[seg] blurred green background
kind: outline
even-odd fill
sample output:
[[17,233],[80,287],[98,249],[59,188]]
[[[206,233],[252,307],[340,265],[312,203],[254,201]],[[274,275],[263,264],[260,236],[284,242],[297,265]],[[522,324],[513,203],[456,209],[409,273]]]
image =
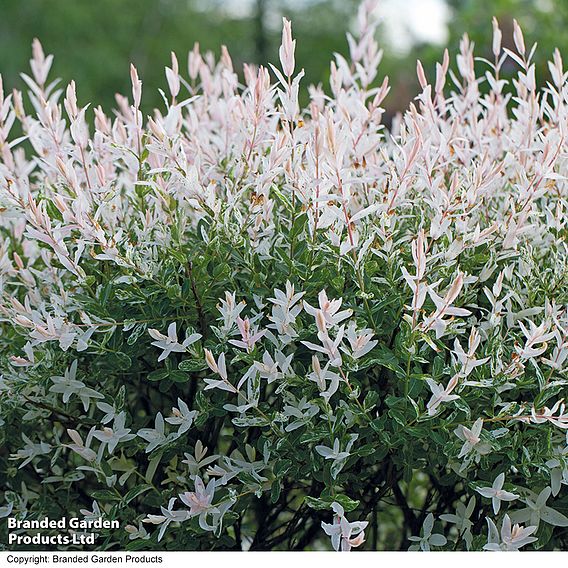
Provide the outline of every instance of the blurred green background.
[[[187,53],[197,40],[203,49],[218,53],[221,43],[228,46],[237,70],[246,62],[263,63],[269,61],[277,63],[282,15],[292,18],[294,35],[297,39],[297,66],[307,70],[304,84],[321,82],[327,87],[330,59],[334,52],[347,53],[345,33],[355,28],[357,0],[0,0],[0,72],[3,76],[6,89],[24,87],[18,73],[28,70],[31,42],[34,37],[40,38],[46,52],[56,55],[52,77],[61,77],[65,83],[72,79],[76,79],[80,103],[91,101],[108,109],[114,104],[114,92],[130,93],[128,62],[134,61],[144,83],[144,110],[161,104],[158,88],[167,88],[163,69],[169,62],[172,49],[178,54],[182,73],[186,75]],[[377,11],[382,23],[378,31],[379,42],[386,52],[379,77],[389,74],[393,89],[386,103],[389,115],[405,107],[417,92],[415,58],[421,58],[428,74],[433,75],[434,65],[446,45],[455,52],[461,35],[467,31],[477,46],[477,56],[491,55],[491,16],[497,16],[503,28],[505,45],[512,45],[512,19],[517,18],[523,27],[527,46],[538,40],[537,58],[539,82],[544,83],[548,77],[546,62],[557,45],[564,53],[568,47],[568,0],[382,0]]]

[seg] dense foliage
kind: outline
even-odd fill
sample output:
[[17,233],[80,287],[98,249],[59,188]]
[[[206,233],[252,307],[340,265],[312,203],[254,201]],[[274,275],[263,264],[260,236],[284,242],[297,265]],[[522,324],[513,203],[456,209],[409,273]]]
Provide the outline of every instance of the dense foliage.
[[[290,24],[285,20],[278,69],[245,67],[246,84],[240,85],[226,50],[218,62],[192,50],[185,78],[173,54],[162,108],[145,119],[139,110],[143,86],[133,66],[131,98],[122,97],[112,119],[99,108],[79,107],[74,82],[63,91],[47,79],[52,60],[35,41],[26,100],[20,92],[0,93],[0,315],[1,516],[29,520],[73,515],[121,521],[121,530],[100,530],[98,548],[159,549],[443,549],[450,550],[567,548],[568,418],[564,403],[568,354],[567,163],[568,76],[557,51],[550,65],[552,80],[543,91],[537,91],[532,56],[517,25],[514,31],[515,52],[501,48],[501,31],[494,20],[493,61],[475,61],[471,44],[464,37],[453,72],[446,52],[431,86],[420,63],[417,69],[422,93],[388,133],[380,124],[389,81],[374,89],[381,55],[375,40],[369,0],[359,8],[359,36],[348,38],[351,58],[334,57],[328,94],[312,86],[307,110],[298,108],[299,81]],[[499,76],[506,59],[520,68],[512,85]]]

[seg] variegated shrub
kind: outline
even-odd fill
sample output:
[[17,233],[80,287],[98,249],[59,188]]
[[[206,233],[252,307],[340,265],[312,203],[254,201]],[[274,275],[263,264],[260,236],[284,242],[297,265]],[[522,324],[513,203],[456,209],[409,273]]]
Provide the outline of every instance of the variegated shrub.
[[[328,85],[308,87],[308,108],[299,108],[302,71],[296,68],[290,22],[284,21],[279,67],[248,67],[238,76],[225,49],[219,60],[194,48],[182,66],[173,54],[162,108],[145,117],[141,111],[142,83],[132,66],[132,94],[117,97],[117,108],[110,117],[100,107],[82,106],[73,81],[66,88],[48,78],[52,61],[34,41],[30,75],[22,75],[26,92],[0,90],[0,438],[0,516],[28,519],[74,515],[120,520],[121,530],[101,530],[97,544],[100,549],[415,549],[476,550],[564,548],[568,545],[568,412],[565,407],[568,355],[567,207],[568,203],[568,76],[556,51],[545,88],[537,89],[532,49],[526,49],[521,28],[514,26],[515,51],[501,48],[501,31],[494,20],[493,60],[475,60],[471,43],[464,36],[454,66],[447,51],[435,70],[417,68],[421,90],[412,106],[386,130],[381,123],[389,83],[378,76],[381,53],[374,39],[373,2],[365,1],[358,12],[358,34],[348,37],[350,59],[334,56]],[[504,61],[519,67],[512,82],[502,78]]]

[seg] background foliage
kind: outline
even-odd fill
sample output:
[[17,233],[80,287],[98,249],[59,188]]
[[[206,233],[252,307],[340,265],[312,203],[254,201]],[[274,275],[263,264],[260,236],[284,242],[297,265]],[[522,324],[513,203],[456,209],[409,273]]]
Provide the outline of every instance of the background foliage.
[[[31,42],[34,37],[40,38],[46,49],[55,55],[55,75],[67,82],[73,78],[81,87],[81,96],[110,108],[114,103],[114,93],[128,93],[127,71],[131,61],[135,63],[148,89],[142,105],[146,111],[162,104],[157,90],[164,87],[163,66],[168,63],[170,51],[185,53],[198,41],[203,51],[211,50],[218,55],[222,44],[227,45],[238,71],[244,62],[264,64],[275,60],[280,39],[279,18],[281,14],[293,19],[298,46],[296,55],[298,67],[306,69],[306,83],[329,82],[329,59],[334,52],[346,54],[345,32],[354,28],[357,0],[312,0],[308,1],[258,0],[242,3],[247,9],[231,10],[222,0],[204,2],[195,0],[0,0],[0,68],[7,84],[16,86],[19,72],[27,66]],[[512,46],[512,21],[515,17],[530,36],[538,38],[539,48],[536,58],[539,80],[542,85],[547,75],[546,61],[557,46],[562,52],[568,45],[568,6],[563,0],[446,0],[450,10],[448,47],[455,52],[462,35],[467,32],[476,43],[478,56],[490,55],[491,33],[490,18],[495,14],[503,28],[505,45]],[[418,88],[415,71],[416,58],[421,59],[427,72],[433,71],[435,63],[440,57],[444,46],[421,43],[418,37],[410,53],[404,54],[393,47],[385,30],[379,27],[378,40],[385,53],[382,69],[392,78],[393,95],[386,102],[386,123],[395,112],[404,110]],[[240,6],[239,2],[233,0],[228,6]],[[512,65],[504,70],[513,73]]]

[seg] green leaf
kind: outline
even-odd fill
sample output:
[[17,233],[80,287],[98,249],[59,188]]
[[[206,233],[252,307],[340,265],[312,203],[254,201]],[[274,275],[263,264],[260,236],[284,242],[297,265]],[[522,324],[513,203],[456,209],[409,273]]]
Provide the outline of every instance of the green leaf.
[[114,492],[107,490],[98,490],[91,493],[91,498],[98,501],[105,502],[114,502],[121,501],[122,497]]
[[304,503],[309,507],[316,510],[322,510],[330,508],[331,501],[312,497],[308,496],[304,496]]
[[190,377],[187,373],[178,370],[160,369],[152,372],[147,375],[147,380],[154,382],[158,382],[166,380],[177,383],[183,383],[188,381]]
[[142,486],[135,487],[126,493],[123,498],[123,501],[127,504],[129,503],[137,497],[148,491],[152,489],[152,485],[140,485]]
[[281,492],[282,487],[280,481],[276,480],[272,483],[271,490],[271,494],[270,499],[273,504],[277,502],[279,500]]
[[365,397],[364,401],[363,402],[363,406],[364,408],[367,412],[373,409],[376,405],[379,399],[379,393],[376,391],[370,391]]
[[404,371],[399,364],[399,360],[393,352],[389,348],[384,345],[379,345],[370,352],[370,357],[362,361],[359,366],[360,369],[364,369],[377,366],[381,366],[389,369],[399,375],[404,375]]
[[233,418],[232,421],[235,426],[242,427],[254,427],[254,426],[258,427],[265,426],[269,425],[269,422],[265,418],[261,417],[242,417],[240,418]]
[[179,262],[180,264],[185,265],[188,263],[188,258],[186,254],[182,251],[171,248],[167,250],[169,254]]
[[282,478],[292,467],[293,463],[291,459],[286,459],[277,461],[273,468],[274,475],[278,478]]
[[343,460],[334,460],[332,464],[330,469],[331,475],[333,479],[336,479],[337,477],[344,467],[346,463],[346,459],[341,459]]
[[150,381],[154,382],[161,381],[167,378],[170,372],[166,369],[159,369],[161,370],[154,371],[148,374],[146,378]]
[[535,408],[540,408],[545,405],[545,403],[553,397],[559,394],[565,388],[561,385],[557,385],[546,388],[536,395],[533,403]]
[[153,477],[162,458],[162,454],[158,453],[151,459],[146,471],[145,480],[149,485],[152,481]]
[[326,510],[330,509],[333,502],[337,502],[344,508],[345,512],[350,512],[356,509],[359,506],[360,500],[354,500],[345,495],[328,496],[320,496],[320,498],[316,498],[307,496],[303,499],[306,505],[315,510]]
[[336,495],[334,499],[337,502],[342,505],[346,512],[349,512],[354,510],[359,506],[360,500],[354,500],[345,495]]
[[193,372],[198,372],[206,369],[207,365],[204,360],[200,359],[187,359],[180,362],[177,368],[182,371]]
[[116,363],[116,370],[128,370],[132,365],[132,361],[130,357],[126,353],[120,352],[116,352],[110,358],[112,363]]
[[534,548],[538,550],[544,548],[548,543],[553,536],[554,528],[550,525],[546,523],[540,522],[539,529],[536,535],[532,535],[538,537],[538,541],[533,544]]
[[176,370],[171,370],[168,375],[168,379],[176,383],[182,383],[187,382],[190,378],[190,376],[186,373],[182,371]]
[[141,324],[136,326],[135,326],[130,334],[127,339],[127,344],[130,346],[135,344],[141,336],[145,333],[147,326],[146,324]]

